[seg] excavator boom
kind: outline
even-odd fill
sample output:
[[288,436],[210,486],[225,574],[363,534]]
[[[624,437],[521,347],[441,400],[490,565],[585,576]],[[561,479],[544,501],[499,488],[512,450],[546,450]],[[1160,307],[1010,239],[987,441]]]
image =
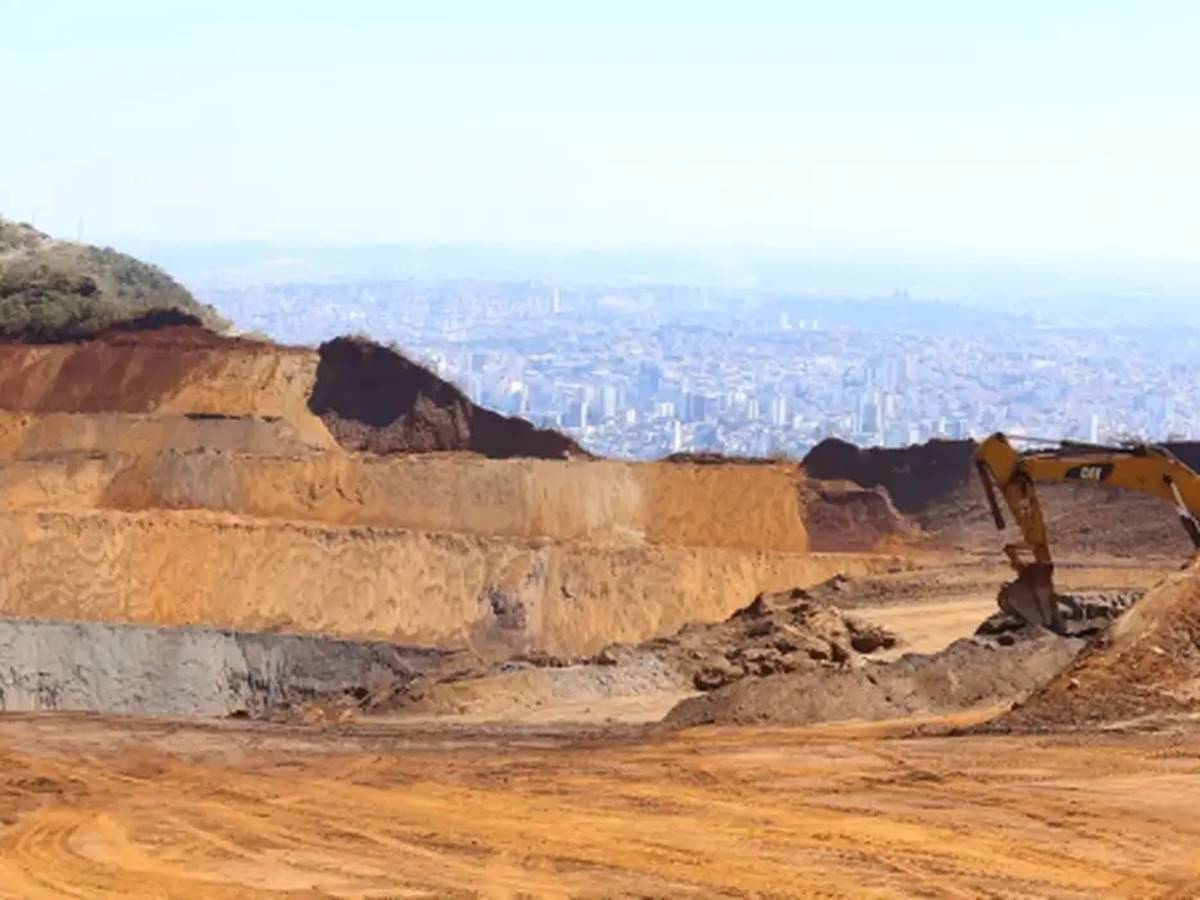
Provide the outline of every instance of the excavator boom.
[[1006,527],[1002,498],[1022,537],[1003,548],[1018,576],[1000,590],[999,602],[1002,609],[1034,624],[1060,631],[1064,630],[1053,584],[1053,559],[1049,545],[1049,536],[1035,487],[1035,482],[1106,484],[1151,495],[1173,504],[1195,547],[1200,548],[1200,476],[1165,448],[1153,445],[1105,447],[1064,442],[1050,449],[1027,452],[1017,451],[1003,434],[996,433],[983,442],[976,452],[975,461],[998,530]]

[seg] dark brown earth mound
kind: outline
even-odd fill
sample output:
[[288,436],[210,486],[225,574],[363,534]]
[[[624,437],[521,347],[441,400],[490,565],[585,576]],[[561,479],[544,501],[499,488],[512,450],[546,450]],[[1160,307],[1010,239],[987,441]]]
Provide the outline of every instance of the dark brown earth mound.
[[992,731],[1043,731],[1105,724],[1164,714],[1200,714],[1200,568],[1194,567],[1170,578],[1148,594],[1104,636],[1021,705],[985,727]]
[[974,474],[973,460],[976,444],[972,441],[950,441],[936,440],[906,448],[862,448],[831,437],[814,447],[804,459],[803,466],[809,477],[826,480],[849,480],[867,488],[884,487],[901,513],[917,516],[969,485]]
[[437,451],[470,451],[494,458],[529,457],[556,459],[588,456],[576,442],[555,431],[538,429],[525,420],[503,416],[473,404],[459,389],[395,351],[362,338],[340,337],[321,345],[316,381],[308,407],[321,418],[339,443],[348,449],[381,454],[423,453]]
[[[862,448],[831,438],[814,447],[802,465],[811,479],[846,479],[864,487],[885,489],[898,510],[930,534],[949,544],[979,551],[1000,547],[1014,532],[1002,535],[995,528],[974,467],[973,455],[977,445],[972,441],[935,441],[906,448]],[[1108,555],[1126,557],[1174,557],[1186,559],[1192,546],[1169,505],[1152,497],[1097,484],[1048,484],[1037,486],[1054,550],[1061,555]],[[1200,466],[1200,444],[1191,442],[1166,445],[1189,465]]]

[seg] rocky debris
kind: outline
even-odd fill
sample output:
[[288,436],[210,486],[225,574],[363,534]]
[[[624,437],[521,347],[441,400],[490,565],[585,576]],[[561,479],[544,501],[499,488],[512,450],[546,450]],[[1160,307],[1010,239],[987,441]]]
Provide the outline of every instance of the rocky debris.
[[1200,568],[1195,566],[1169,578],[1147,594],[1071,664],[1010,711],[981,729],[999,732],[1051,731],[1066,728],[1088,728],[1160,716],[1200,714]]
[[473,404],[459,389],[394,350],[361,337],[340,337],[321,345],[316,381],[309,403],[310,410],[320,417],[338,442],[347,449],[380,454],[424,453],[438,451],[470,451],[494,458],[529,457],[552,459],[589,456],[575,441],[556,431],[535,428],[530,422],[514,417],[506,417]]
[[908,654],[892,662],[868,661],[857,667],[817,667],[795,673],[741,680],[706,694],[682,701],[665,718],[668,725],[687,727],[706,724],[804,724],[848,720],[871,720],[956,711],[974,706],[1004,703],[1030,691],[1068,663],[1085,644],[1082,639],[1062,637],[1043,630],[1026,629],[1007,647],[985,638],[962,638],[936,654]]
[[[781,724],[801,724],[850,719],[882,719],[918,714],[939,714],[982,705],[998,705],[1018,700],[1056,676],[1093,640],[1102,642],[1109,625],[1125,613],[1139,597],[1135,592],[1062,596],[1059,601],[1070,626],[1068,635],[1058,635],[1000,613],[988,617],[971,638],[961,639],[934,654],[907,654],[891,662],[849,657],[858,664],[811,666],[754,680],[705,678],[716,685],[707,695],[682,701],[667,717],[666,723],[679,726],[765,722]],[[862,627],[850,637],[850,649],[885,647],[887,638]],[[823,593],[847,589],[849,582],[836,580],[821,587]]]
[[477,651],[449,654],[410,683],[388,704],[391,709],[426,711],[479,703],[488,685],[504,684],[503,679],[522,673],[551,671],[558,690],[575,683],[582,691],[633,692],[644,690],[713,691],[739,681],[822,668],[838,669],[859,667],[870,654],[897,647],[897,637],[886,629],[842,613],[826,596],[848,589],[851,580],[839,575],[812,590],[797,589],[775,593],[762,593],[721,623],[689,623],[673,634],[636,644],[613,644],[589,657],[561,657],[541,652],[514,652],[499,662]]
[[[722,623],[690,623],[671,636],[655,639],[632,648],[616,645],[605,649],[596,659],[618,661],[640,653],[652,655],[676,669],[699,690],[710,691],[748,677],[759,678],[779,673],[792,673],[818,667],[843,667],[856,665],[859,657],[897,646],[897,637],[887,630],[842,613],[835,605],[800,588],[785,592],[760,594]],[[818,589],[827,593],[846,580],[840,575]]]
[[[1095,638],[1104,632],[1142,597],[1142,592],[1133,591],[1082,595],[1056,595],[1056,600],[1065,628],[1065,634],[1072,637]],[[980,625],[975,632],[976,636],[994,638],[1003,643],[1013,643],[1012,635],[1029,627],[1021,618],[998,610]]]

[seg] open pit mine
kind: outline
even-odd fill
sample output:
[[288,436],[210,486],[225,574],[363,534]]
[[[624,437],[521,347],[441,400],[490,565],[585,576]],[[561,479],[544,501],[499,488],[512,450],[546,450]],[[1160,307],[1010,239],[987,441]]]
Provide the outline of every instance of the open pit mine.
[[1200,729],[1200,575],[1186,568],[1191,550],[1168,505],[1094,484],[1052,485],[1042,493],[1067,628],[1051,632],[996,609],[997,589],[1010,577],[967,441],[871,451],[828,440],[801,462],[690,457],[643,463],[594,458],[566,436],[487,411],[400,353],[357,337],[297,348],[220,333],[187,313],[155,311],[85,334],[0,344],[0,897],[895,896],[1200,896]]

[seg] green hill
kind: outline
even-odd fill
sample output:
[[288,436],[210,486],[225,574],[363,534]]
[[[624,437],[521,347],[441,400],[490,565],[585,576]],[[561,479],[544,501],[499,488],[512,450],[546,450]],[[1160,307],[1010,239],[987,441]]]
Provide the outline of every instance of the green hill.
[[0,218],[0,339],[46,341],[86,337],[112,325],[138,317],[152,310],[171,309],[194,315],[214,331],[229,328],[213,307],[197,302],[186,289],[160,269],[111,249],[55,240],[27,225]]

